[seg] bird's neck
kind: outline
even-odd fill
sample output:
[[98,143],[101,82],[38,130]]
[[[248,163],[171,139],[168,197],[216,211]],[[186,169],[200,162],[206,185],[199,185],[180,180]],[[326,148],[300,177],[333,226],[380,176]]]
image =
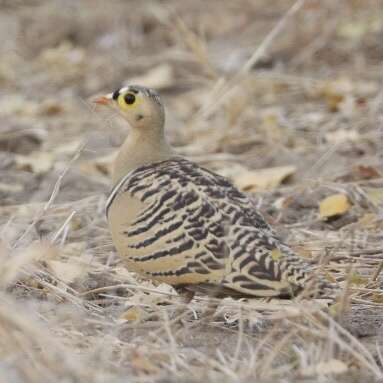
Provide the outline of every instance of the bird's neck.
[[166,160],[174,156],[174,153],[168,143],[167,143],[162,129],[154,130],[150,132],[137,129],[132,129],[130,133],[121,147],[115,160],[112,175],[113,184],[115,184],[131,171],[141,166]]

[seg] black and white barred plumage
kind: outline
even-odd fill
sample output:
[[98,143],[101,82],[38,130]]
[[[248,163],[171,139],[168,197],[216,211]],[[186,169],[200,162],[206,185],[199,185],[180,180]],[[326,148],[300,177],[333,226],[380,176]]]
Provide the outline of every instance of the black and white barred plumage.
[[177,286],[200,285],[211,286],[250,296],[293,296],[312,283],[314,291],[319,290],[326,284],[313,275],[312,267],[306,263],[278,238],[275,233],[257,211],[251,199],[239,191],[226,179],[185,159],[176,157],[165,161],[142,166],[130,172],[115,186],[107,202],[106,210],[114,241],[120,254],[125,258],[130,269],[150,278]]

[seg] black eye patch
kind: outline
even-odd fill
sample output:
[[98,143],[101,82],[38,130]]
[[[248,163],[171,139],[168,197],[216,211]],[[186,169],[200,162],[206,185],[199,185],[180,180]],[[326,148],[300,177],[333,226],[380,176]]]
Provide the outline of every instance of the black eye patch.
[[130,93],[127,93],[124,97],[124,99],[127,105],[128,104],[132,104],[134,103],[136,98],[134,94]]
[[117,90],[113,92],[112,97],[113,100],[117,100],[117,99],[119,95],[120,89],[117,89]]

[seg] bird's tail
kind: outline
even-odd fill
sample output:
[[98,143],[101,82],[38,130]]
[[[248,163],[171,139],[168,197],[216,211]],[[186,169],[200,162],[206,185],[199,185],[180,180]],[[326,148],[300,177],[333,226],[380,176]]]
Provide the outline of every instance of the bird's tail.
[[306,298],[316,298],[329,300],[331,304],[336,302],[337,298],[338,298],[340,293],[340,289],[337,283],[330,282],[322,275],[313,275],[308,281],[304,289],[301,291],[300,296]]

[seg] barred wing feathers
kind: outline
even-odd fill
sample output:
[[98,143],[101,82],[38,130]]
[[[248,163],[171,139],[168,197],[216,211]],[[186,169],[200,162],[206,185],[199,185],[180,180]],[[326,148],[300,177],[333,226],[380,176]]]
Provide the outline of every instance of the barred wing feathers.
[[107,213],[112,235],[118,251],[126,260],[131,269],[148,277],[174,285],[207,284],[233,290],[242,294],[257,296],[276,296],[291,295],[304,288],[310,277],[310,267],[287,246],[278,239],[273,231],[258,212],[250,198],[239,191],[226,179],[185,159],[175,158],[162,162],[143,166],[130,173],[114,188],[107,204]]

